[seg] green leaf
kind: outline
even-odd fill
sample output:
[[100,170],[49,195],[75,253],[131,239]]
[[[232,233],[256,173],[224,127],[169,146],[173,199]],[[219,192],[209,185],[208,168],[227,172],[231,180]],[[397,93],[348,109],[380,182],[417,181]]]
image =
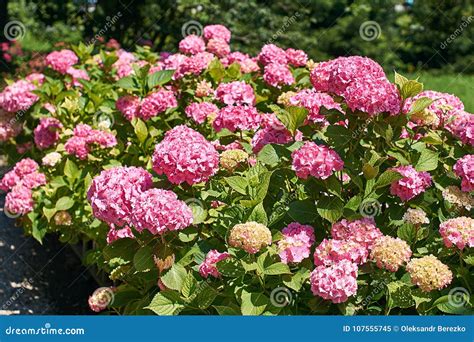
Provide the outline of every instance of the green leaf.
[[388,294],[387,292],[388,300],[388,304],[389,308],[397,308],[395,307],[403,308],[407,308],[411,307],[415,305],[415,303],[412,297],[412,294],[410,286],[403,282],[399,281],[395,281],[387,284]]
[[201,309],[205,309],[209,307],[217,296],[218,292],[206,282],[202,282],[204,283],[201,283],[197,291],[197,295],[193,301],[192,304],[200,308]]
[[410,116],[413,114],[418,113],[422,111],[432,104],[434,100],[430,98],[426,97],[422,97],[418,99],[412,104],[410,112],[406,115]]
[[334,223],[342,216],[343,212],[344,204],[341,200],[337,198],[331,199],[323,199],[318,202],[317,207],[317,211],[321,217],[329,221],[329,222]]
[[248,221],[252,221],[267,225],[268,221],[268,218],[262,203],[258,203],[252,210],[247,220]]
[[396,181],[397,181],[404,177],[398,172],[391,170],[387,170],[381,174],[378,178],[375,184],[375,188],[381,188],[389,185]]
[[133,260],[134,265],[137,271],[142,272],[148,271],[154,268],[155,268],[155,266],[153,258],[153,252],[152,248],[148,246],[144,246],[139,249],[135,254]]
[[291,274],[291,272],[287,264],[281,263],[282,262],[278,262],[271,265],[264,269],[263,273],[267,275],[276,275],[287,274]]
[[282,109],[277,106],[269,106],[274,112],[277,117],[283,124],[293,135],[300,126],[304,123],[306,119],[308,114],[308,110],[303,107],[291,106],[286,109]]
[[222,316],[241,315],[241,313],[238,308],[236,308],[232,306],[218,306],[214,305],[213,307],[215,308],[218,314]]
[[241,276],[245,274],[245,270],[241,262],[237,260],[229,258],[228,258],[217,263],[217,268],[222,275],[226,277],[236,278]]
[[439,153],[426,149],[422,150],[422,151],[415,168],[418,171],[430,171],[435,170],[438,166],[438,159]]
[[64,166],[64,170],[63,171],[67,178],[72,181],[79,177],[80,173],[80,172],[76,164],[71,160],[67,159]]
[[137,89],[137,86],[133,76],[127,76],[122,78],[116,82],[116,86],[121,88],[129,90],[133,90]]
[[408,81],[409,80],[405,77],[399,74],[395,71],[395,75],[394,82],[398,87],[398,88],[400,91],[403,87]]
[[191,201],[186,204],[191,208],[193,215],[193,225],[196,225],[201,223],[205,221],[208,215],[208,211],[203,206],[203,205],[197,202],[196,202]]
[[272,145],[273,144],[266,144],[262,149],[257,155],[257,159],[263,163],[269,165],[273,165],[278,163],[279,161],[279,157],[275,149]]
[[307,199],[302,201],[295,201],[289,204],[289,208],[288,215],[294,220],[301,223],[308,223],[313,222],[316,210],[316,206],[313,200]]
[[55,207],[56,210],[58,211],[67,210],[71,208],[74,204],[75,203],[74,200],[69,197],[65,196],[57,200]]
[[398,229],[397,234],[397,236],[402,239],[409,243],[414,242],[416,233],[416,229],[413,225],[409,224],[404,224]]
[[208,69],[209,74],[215,82],[220,82],[224,76],[225,75],[225,71],[224,67],[220,61],[220,60],[216,58],[209,64]]
[[300,268],[295,274],[291,275],[284,275],[283,277],[283,281],[284,285],[298,292],[306,281],[308,280],[310,276],[310,272],[309,270],[305,268]]
[[184,282],[182,287],[181,292],[185,298],[188,298],[192,296],[196,289],[198,283],[197,282],[192,273],[188,273],[188,274]]
[[48,221],[49,222],[53,216],[54,216],[57,211],[57,209],[55,208],[51,208],[43,207],[43,213]]
[[179,293],[175,291],[166,290],[160,292],[154,297],[149,305],[144,309],[148,309],[159,315],[176,315],[185,308],[184,301],[181,299]]
[[143,143],[146,139],[148,135],[148,131],[146,123],[144,122],[140,119],[139,118],[135,118],[134,120],[133,118],[132,125],[134,126],[134,130],[136,135],[141,143]]
[[352,132],[343,126],[339,125],[332,125],[327,127],[325,134],[328,137],[331,144],[333,146],[337,149],[343,148],[344,146],[350,142],[353,138],[352,136],[353,132]]
[[405,99],[416,96],[417,95],[423,91],[423,84],[415,80],[408,80],[403,86],[400,92],[403,99]]
[[241,194],[246,195],[247,193],[246,189],[247,185],[247,181],[246,178],[239,176],[230,176],[232,177],[228,177],[224,178],[224,179],[229,186],[234,190]]
[[242,302],[241,305],[241,311],[243,315],[258,315],[262,314],[270,303],[268,297],[261,293],[250,293],[244,290],[241,297]]
[[147,80],[148,88],[152,89],[153,88],[157,86],[162,86],[172,80],[172,77],[175,71],[176,70],[162,70],[149,75],[148,74]]
[[187,276],[187,272],[184,266],[183,266],[179,264],[174,264],[161,278],[161,280],[166,287],[174,290],[181,291],[182,288],[184,283]]
[[[451,295],[446,295],[439,298],[433,303],[433,307],[437,307],[441,311],[445,313],[459,315],[470,315],[474,314],[474,309],[466,307],[466,304],[458,306],[454,302]],[[467,293],[464,296],[464,303],[468,303],[469,299]]]

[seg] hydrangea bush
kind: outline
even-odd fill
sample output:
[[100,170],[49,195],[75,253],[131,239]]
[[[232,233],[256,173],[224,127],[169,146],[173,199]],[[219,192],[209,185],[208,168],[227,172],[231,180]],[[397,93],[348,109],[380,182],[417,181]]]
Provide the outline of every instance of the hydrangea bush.
[[217,314],[221,315],[334,314],[472,314],[474,223],[472,216],[474,181],[474,118],[455,95],[423,90],[423,84],[395,73],[395,83],[390,82],[381,66],[367,57],[353,56],[315,63],[304,51],[267,44],[256,57],[230,49],[231,31],[220,25],[205,26],[202,36],[192,35],[181,40],[178,53],[155,53],[140,46],[135,53],[82,45],[50,53],[45,60],[47,69],[10,82],[0,94],[0,141],[12,167],[1,177],[0,188],[6,192],[5,213],[18,219],[27,233],[41,242],[45,234],[56,233],[64,243],[82,243],[89,247],[83,263],[96,267],[108,276],[110,289],[97,291],[89,299],[92,310],[125,314]]

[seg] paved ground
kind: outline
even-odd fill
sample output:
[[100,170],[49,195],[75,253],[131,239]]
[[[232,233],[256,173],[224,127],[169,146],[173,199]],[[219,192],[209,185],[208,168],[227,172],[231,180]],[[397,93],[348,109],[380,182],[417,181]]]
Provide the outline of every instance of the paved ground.
[[15,227],[13,220],[9,219],[3,214],[4,196],[0,196],[0,314],[90,314],[87,303],[88,296],[94,291],[97,286],[95,282],[80,262],[78,258],[71,248],[58,242],[54,236],[47,238],[42,246],[31,237],[25,237],[21,227]]

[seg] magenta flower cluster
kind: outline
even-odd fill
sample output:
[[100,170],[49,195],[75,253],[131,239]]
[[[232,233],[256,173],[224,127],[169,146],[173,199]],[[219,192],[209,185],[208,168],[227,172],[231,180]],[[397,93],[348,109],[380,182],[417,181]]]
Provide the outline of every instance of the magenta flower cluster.
[[90,152],[92,146],[97,145],[103,149],[112,147],[116,145],[117,141],[115,137],[112,133],[100,130],[92,129],[89,125],[85,124],[80,124],[74,128],[74,133],[72,137],[68,139],[64,146],[65,149],[68,154],[73,155],[82,160],[85,160]]
[[331,176],[334,172],[343,170],[344,163],[337,153],[333,150],[323,145],[318,145],[313,142],[307,142],[292,153],[292,168],[298,177],[306,180],[310,175],[316,178],[325,179]]
[[62,123],[58,119],[50,117],[42,117],[39,124],[34,130],[34,139],[36,146],[40,149],[46,149],[54,145],[59,139],[59,134],[63,127]]
[[165,174],[169,181],[174,184],[180,184],[185,182],[190,185],[201,182],[206,181],[217,172],[219,165],[219,155],[214,146],[199,133],[184,125],[180,125],[166,132],[165,137],[160,143],[156,145],[153,157],[153,169],[160,175]]
[[419,172],[414,169],[412,165],[402,166],[394,168],[393,170],[401,174],[403,178],[399,180],[392,183],[390,189],[391,194],[399,197],[403,202],[408,201],[412,199],[425,191],[431,184],[431,177],[429,173],[425,171]]
[[315,241],[314,228],[308,225],[303,225],[297,222],[292,222],[282,230],[283,238],[278,243],[279,255],[283,263],[299,263],[309,256],[311,247]]

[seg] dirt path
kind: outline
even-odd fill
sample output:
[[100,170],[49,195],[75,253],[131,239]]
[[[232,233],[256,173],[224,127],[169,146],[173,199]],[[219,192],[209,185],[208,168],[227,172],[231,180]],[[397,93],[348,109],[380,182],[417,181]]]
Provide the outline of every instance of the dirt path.
[[91,314],[87,302],[88,296],[94,291],[97,286],[74,252],[66,245],[60,243],[52,236],[46,239],[42,246],[31,237],[24,237],[22,227],[15,227],[14,222],[3,214],[4,196],[0,196],[0,314]]

